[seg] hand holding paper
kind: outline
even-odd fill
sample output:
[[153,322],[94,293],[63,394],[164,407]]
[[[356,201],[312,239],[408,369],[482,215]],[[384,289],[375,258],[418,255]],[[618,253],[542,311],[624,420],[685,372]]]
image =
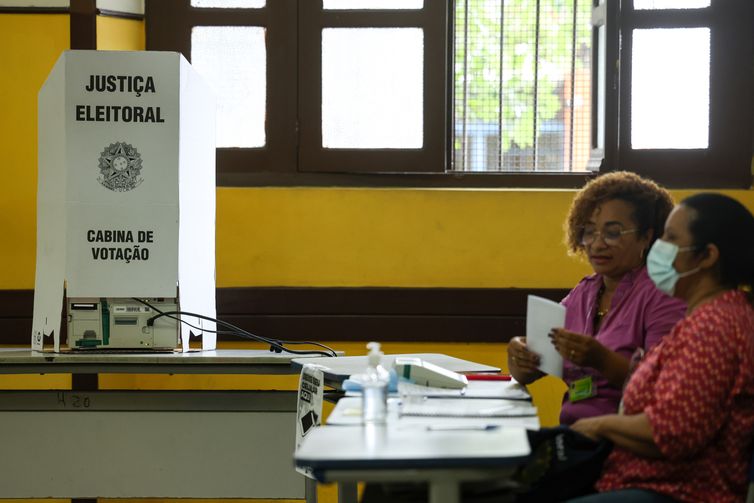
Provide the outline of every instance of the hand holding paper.
[[549,339],[548,334],[553,327],[562,327],[565,322],[565,307],[548,299],[529,295],[527,301],[526,341],[530,350],[540,355],[540,370],[551,375],[562,377],[563,365],[563,359]]
[[580,366],[596,368],[606,359],[605,352],[609,351],[594,337],[566,330],[562,328],[553,328],[549,335],[553,344],[556,349],[563,357]]

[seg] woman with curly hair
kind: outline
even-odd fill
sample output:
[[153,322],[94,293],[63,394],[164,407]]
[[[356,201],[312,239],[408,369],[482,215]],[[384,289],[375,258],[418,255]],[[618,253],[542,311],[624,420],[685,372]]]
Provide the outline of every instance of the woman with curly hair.
[[[553,344],[564,359],[563,377],[570,388],[564,397],[560,420],[562,424],[573,424],[577,419],[618,412],[623,385],[628,375],[632,355],[642,354],[658,343],[684,315],[684,303],[658,290],[648,276],[645,263],[648,250],[663,232],[664,224],[673,207],[672,199],[667,191],[651,181],[629,172],[611,172],[588,182],[573,199],[565,225],[567,245],[570,253],[586,257],[595,273],[583,278],[562,302],[566,309],[565,327],[553,329],[550,334]],[[525,337],[515,337],[508,346],[508,363],[511,374],[521,383],[528,384],[540,378],[539,355],[527,349]]]

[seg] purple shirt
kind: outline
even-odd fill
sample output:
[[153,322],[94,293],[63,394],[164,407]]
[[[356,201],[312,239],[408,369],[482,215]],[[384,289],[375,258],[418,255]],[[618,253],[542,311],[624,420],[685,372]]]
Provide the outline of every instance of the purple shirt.
[[[598,341],[606,347],[629,359],[637,348],[641,347],[646,351],[658,343],[685,314],[686,304],[658,290],[648,275],[645,266],[625,274],[613,294],[609,311],[604,318],[597,334],[594,334],[594,317],[598,293],[603,280],[597,273],[586,277],[560,302],[566,307],[565,329],[586,335],[595,336]],[[613,386],[594,368],[580,367],[564,359],[563,377],[567,384],[590,374],[597,389],[596,396],[572,403],[565,394],[560,419],[562,424],[571,424],[578,419],[617,412],[622,392],[621,388]]]

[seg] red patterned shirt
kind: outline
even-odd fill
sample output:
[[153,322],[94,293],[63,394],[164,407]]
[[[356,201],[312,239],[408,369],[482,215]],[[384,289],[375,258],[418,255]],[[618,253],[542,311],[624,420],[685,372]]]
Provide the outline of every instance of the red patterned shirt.
[[646,413],[652,428],[654,441],[663,455],[660,459],[646,458],[617,447],[607,460],[596,488],[601,491],[629,488],[649,489],[686,502],[724,502],[743,501],[746,493],[748,468],[751,458],[754,433],[754,310],[741,291],[731,291],[698,307],[686,318],[677,323],[670,334],[648,353],[631,378],[624,393],[624,411],[626,415]]

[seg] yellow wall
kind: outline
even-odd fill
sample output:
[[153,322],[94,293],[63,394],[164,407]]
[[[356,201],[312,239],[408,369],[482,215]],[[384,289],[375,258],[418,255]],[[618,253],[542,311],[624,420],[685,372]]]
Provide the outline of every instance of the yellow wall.
[[2,52],[0,71],[0,152],[2,156],[2,182],[0,186],[0,227],[3,236],[0,257],[0,289],[33,288],[35,260],[35,239],[37,136],[37,94],[53,65],[62,51],[69,48],[69,20],[67,15],[0,14],[0,45]]
[[[498,287],[569,286],[586,272],[584,265],[565,257],[560,230],[564,211],[571,197],[569,191],[305,188],[253,189],[220,188],[218,192],[217,277],[219,286],[268,285],[301,286]],[[537,208],[523,213],[522,208]]]
[[98,16],[96,21],[97,39],[97,46],[98,50],[145,50],[145,29],[144,22],[136,20],[118,18],[106,16]]
[[[217,226],[217,286],[388,286],[411,287],[570,287],[589,271],[587,264],[565,255],[561,226],[574,191],[564,190],[499,190],[299,188],[219,188],[218,193]],[[754,210],[754,191],[727,191]],[[691,192],[678,191],[675,196],[683,197]]]
[[[67,15],[27,15],[1,14],[0,19],[0,45],[2,52],[0,75],[0,150],[3,154],[3,182],[0,186],[0,228],[3,234],[2,247],[6,249],[0,256],[1,288],[33,288],[33,272],[30,284],[28,271],[34,269],[35,255],[35,221],[37,138],[36,124],[37,104],[37,93],[61,52],[69,47],[69,19]],[[70,375],[28,375],[16,376],[0,375],[0,389],[70,389],[71,381]],[[49,503],[60,503],[69,500],[43,500]]]

